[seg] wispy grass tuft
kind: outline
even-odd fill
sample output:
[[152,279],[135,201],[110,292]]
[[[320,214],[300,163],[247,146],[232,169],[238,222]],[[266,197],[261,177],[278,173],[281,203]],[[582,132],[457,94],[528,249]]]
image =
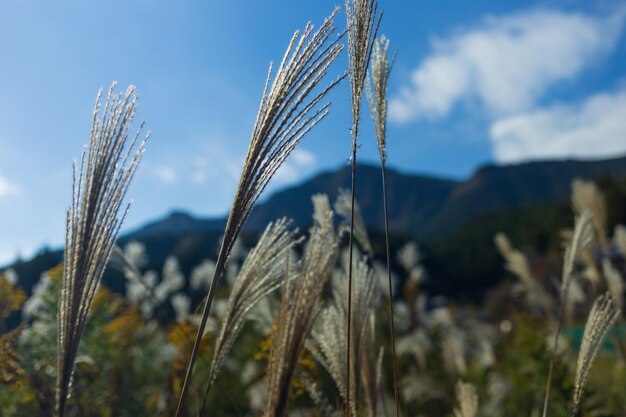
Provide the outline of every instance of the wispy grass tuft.
[[67,214],[64,268],[58,313],[59,337],[57,392],[57,412],[60,417],[64,415],[74,364],[80,341],[95,294],[113,249],[114,243],[128,208],[120,215],[120,209],[129,185],[142,157],[149,134],[141,141],[143,123],[129,144],[128,136],[136,111],[137,96],[133,86],[128,87],[125,93],[114,93],[115,83],[110,87],[103,110],[100,106],[102,90],[98,94],[95,107],[89,144],[82,157],[80,168],[74,167],[72,201]]
[[583,336],[577,364],[577,368],[573,401],[573,415],[577,414],[584,390],[589,372],[595,358],[615,321],[619,315],[614,302],[610,294],[607,293],[597,298],[588,317]]
[[370,82],[366,83],[366,92],[376,136],[380,158],[383,165],[386,163],[386,137],[388,81],[395,59],[395,53],[390,61],[388,54],[389,40],[383,35],[375,41],[372,51],[370,74]]
[[210,286],[195,342],[192,351],[177,408],[176,416],[180,416],[185,396],[189,386],[201,339],[205,329],[216,289],[235,241],[251,211],[253,206],[272,177],[303,137],[307,133],[328,114],[329,104],[319,105],[327,94],[343,77],[338,78],[319,91],[316,88],[326,76],[328,68],[341,52],[340,36],[335,36],[336,30],[333,21],[336,11],[314,32],[313,25],[308,24],[302,33],[295,31],[271,85],[272,65],[269,70],[257,117],[237,189],[229,215],[213,278]]
[[285,275],[289,276],[287,259],[294,246],[300,241],[296,238],[297,230],[288,230],[289,221],[284,218],[274,223],[270,223],[266,228],[255,247],[247,256],[231,291],[228,301],[228,306],[223,318],[220,332],[215,344],[212,362],[202,408],[203,409],[210,389],[222,366],[227,355],[245,323],[247,315],[257,304],[260,300],[277,289],[284,283]]
[[580,258],[582,252],[592,240],[592,233],[591,229],[592,215],[588,210],[584,210],[577,218],[572,239],[570,244],[565,251],[561,285],[560,289],[559,306],[556,326],[551,354],[543,408],[543,417],[547,417],[549,399],[551,386],[561,327],[564,314],[564,307],[566,303],[568,295],[568,289],[571,282],[576,261]]
[[389,40],[383,36],[376,40],[373,47],[371,60],[370,79],[366,85],[367,96],[376,135],[381,162],[381,173],[383,197],[385,239],[389,300],[389,313],[393,378],[394,398],[396,417],[400,417],[399,404],[397,358],[393,301],[393,285],[391,271],[391,260],[389,238],[387,189],[386,176],[386,150],[387,94],[389,77],[395,57],[390,61],[388,55]]
[[[352,263],[354,226],[355,220],[354,211],[356,187],[356,170],[361,101],[372,49],[382,15],[378,13],[378,3],[374,0],[345,0],[348,38],[348,56],[351,92],[352,114],[352,152],[351,161],[352,169],[351,192],[351,202],[352,208],[351,212],[349,249],[348,294],[348,306],[347,350],[346,374],[349,375],[351,359],[351,333],[350,329],[351,323],[350,317],[352,313]],[[350,417],[350,379],[348,375],[347,379],[348,387],[347,392],[348,396],[345,409],[346,417]]]
[[[359,261],[353,260],[354,264],[353,312],[350,325],[351,337],[355,342],[350,348],[351,352],[350,372],[346,374],[347,358],[345,354],[347,348],[347,340],[344,336],[348,328],[346,287],[342,284],[347,277],[345,273],[334,275],[333,296],[334,300],[322,313],[320,326],[313,332],[313,341],[312,350],[317,359],[327,370],[333,379],[341,395],[349,406],[354,415],[357,411],[358,407],[356,394],[358,389],[357,381],[361,381],[366,394],[369,408],[375,406],[375,386],[377,378],[376,361],[371,351],[374,343],[372,325],[372,318],[376,284],[374,273],[368,266],[365,258]],[[369,413],[376,413],[371,408]],[[348,389],[352,391],[349,396]]]
[[524,253],[513,247],[507,236],[504,233],[500,232],[494,236],[494,242],[498,250],[506,262],[505,268],[520,280],[518,287],[523,291],[528,306],[532,309],[538,309],[551,319],[553,317],[552,310],[552,299],[550,295],[533,275],[528,259]]
[[581,216],[584,211],[589,211],[593,216],[592,224],[597,237],[606,255],[608,255],[608,239],[606,230],[607,222],[607,210],[604,197],[601,191],[593,181],[587,181],[577,178],[571,184],[572,189],[571,198],[573,207],[576,213]]
[[322,291],[328,279],[336,255],[337,241],[334,229],[332,212],[326,195],[317,195],[313,197],[315,210],[313,227],[296,278],[291,282],[287,276],[277,323],[277,330],[273,336],[269,362],[268,379],[268,400],[264,415],[268,417],[280,417],[285,415],[291,381],[311,327],[318,310],[317,308]]

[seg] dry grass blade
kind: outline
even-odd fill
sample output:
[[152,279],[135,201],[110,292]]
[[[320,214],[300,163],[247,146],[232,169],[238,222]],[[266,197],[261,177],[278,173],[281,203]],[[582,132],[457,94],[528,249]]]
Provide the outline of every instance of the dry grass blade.
[[368,417],[374,417],[378,415],[378,411],[379,399],[382,394],[381,388],[382,378],[382,362],[384,350],[381,346],[377,356],[376,353],[374,336],[375,330],[375,317],[373,312],[369,313],[369,325],[366,325],[360,335],[359,344],[361,352],[361,356],[359,372],[365,400],[365,415]]
[[[334,289],[334,302],[323,311],[320,325],[313,333],[313,342],[312,350],[319,362],[324,366],[331,376],[344,400],[350,405],[351,413],[356,413],[357,409],[356,393],[357,389],[356,381],[358,375],[366,383],[375,383],[375,371],[371,369],[375,362],[374,355],[367,350],[373,347],[373,335],[371,327],[371,319],[372,309],[375,292],[375,281],[372,270],[370,270],[365,259],[354,264],[354,271],[355,285],[353,291],[354,310],[351,316],[352,323],[349,328],[356,343],[351,346],[351,356],[354,360],[350,362],[350,372],[346,374],[347,360],[346,352],[347,346],[347,339],[345,335],[348,329],[346,288],[342,281],[348,278],[343,274],[335,276]],[[347,383],[349,374],[352,383]],[[368,401],[374,398],[368,394]],[[353,392],[348,395],[348,388]],[[370,401],[374,406],[376,401]],[[373,394],[371,388],[369,394]],[[365,379],[363,373],[365,369]]]
[[84,152],[78,174],[75,168],[71,206],[67,213],[64,267],[58,314],[59,330],[59,345],[57,389],[57,414],[63,417],[75,358],[93,298],[111,254],[114,243],[126,213],[119,215],[120,209],[130,182],[140,162],[148,136],[138,144],[142,127],[128,144],[128,134],[135,114],[137,97],[132,86],[123,93],[114,94],[114,83],[109,90],[103,111],[100,107],[101,91],[98,95],[93,116],[93,122],[88,149]]
[[562,292],[566,290],[572,276],[576,260],[578,260],[584,250],[591,242],[593,238],[591,225],[593,220],[593,216],[591,212],[585,209],[577,218],[571,243],[569,247],[565,250],[564,266],[562,274]]
[[[382,15],[378,13],[378,6],[376,0],[345,0],[345,4],[348,32],[348,55],[351,91],[352,115],[352,150],[351,165],[352,169],[351,182],[351,200],[350,237],[349,244],[350,258],[348,276],[348,309],[347,348],[346,375],[350,373],[351,353],[351,324],[352,304],[351,300],[352,294],[352,269],[353,241],[355,218],[354,212],[356,189],[356,169],[361,100],[371,53]],[[347,377],[348,388],[347,395],[346,415],[350,417],[350,378]]]
[[270,67],[244,165],[228,219],[213,278],[210,287],[186,374],[177,409],[176,416],[180,416],[184,398],[189,386],[199,346],[209,314],[214,294],[235,241],[251,211],[253,206],[272,177],[301,139],[322,119],[327,115],[329,104],[319,105],[327,94],[343,77],[338,78],[319,91],[316,88],[325,77],[329,67],[341,51],[340,36],[333,37],[336,33],[333,21],[336,10],[321,26],[315,33],[310,22],[301,34],[298,30],[292,38],[271,85],[272,65]]
[[503,233],[499,232],[494,236],[494,242],[499,252],[506,259],[506,269],[520,279],[525,286],[530,287],[535,284],[535,279],[532,273],[528,260],[524,254],[513,247],[507,236]]
[[400,417],[399,404],[398,375],[393,300],[393,285],[391,273],[391,260],[389,238],[389,229],[387,189],[385,164],[386,160],[386,133],[387,111],[387,93],[389,76],[396,56],[390,61],[388,57],[388,51],[389,41],[383,36],[375,41],[372,52],[370,75],[371,81],[366,84],[367,96],[377,139],[379,152],[381,160],[381,175],[383,190],[384,221],[389,301],[389,314],[393,379],[394,399],[396,417]]
[[602,262],[602,264],[604,275],[607,285],[607,287],[613,298],[617,309],[621,316],[624,306],[624,281],[620,273],[611,263],[611,261],[605,258]]
[[331,270],[336,254],[337,243],[333,222],[333,215],[326,196],[314,196],[315,215],[314,216],[315,224],[311,231],[296,279],[292,282],[287,282],[284,290],[277,322],[277,330],[273,337],[272,348],[270,354],[268,376],[268,399],[264,415],[268,417],[279,417],[285,415],[291,380],[315,317],[320,296]]
[[346,340],[345,336],[346,332],[346,312],[341,303],[334,302],[323,310],[318,325],[312,334],[312,341],[310,349],[316,359],[328,372],[331,376],[343,399],[347,398],[346,392],[347,388],[345,368],[346,370]]
[[533,274],[527,257],[523,252],[513,247],[507,236],[504,233],[498,232],[494,239],[495,244],[498,250],[506,262],[506,269],[518,278],[519,278],[521,286],[524,292],[526,301],[531,308],[543,311],[547,316],[551,317],[552,309],[552,299],[550,295],[536,279]]
[[571,196],[573,208],[578,215],[582,215],[585,211],[589,211],[593,216],[593,227],[604,250],[608,255],[608,239],[606,230],[607,222],[607,211],[603,194],[593,181],[587,181],[580,179],[576,179],[571,183],[572,191]]
[[388,82],[395,56],[389,61],[388,54],[389,41],[384,35],[375,41],[372,51],[370,75],[370,82],[366,83],[366,93],[377,139],[380,158],[383,165],[386,163],[386,133],[387,111],[387,100]]
[[556,355],[558,348],[558,342],[564,314],[564,309],[567,300],[569,287],[574,269],[575,263],[580,257],[586,246],[592,241],[591,228],[592,215],[588,210],[584,210],[577,218],[571,243],[565,250],[559,305],[556,327],[551,354],[543,408],[543,417],[547,417],[550,391],[554,368]]
[[209,376],[209,381],[203,403],[203,408],[209,391],[227,355],[245,323],[248,313],[256,306],[259,301],[282,285],[284,281],[287,265],[287,258],[293,248],[299,241],[295,237],[297,230],[288,231],[289,221],[284,218],[267,226],[254,249],[248,254],[229,296],[227,309],[223,319],[220,332],[215,344],[213,359]]
[[590,313],[585,327],[578,359],[573,402],[574,403],[573,414],[577,413],[589,372],[594,360],[609,332],[619,315],[614,302],[610,294],[607,293],[597,298]]

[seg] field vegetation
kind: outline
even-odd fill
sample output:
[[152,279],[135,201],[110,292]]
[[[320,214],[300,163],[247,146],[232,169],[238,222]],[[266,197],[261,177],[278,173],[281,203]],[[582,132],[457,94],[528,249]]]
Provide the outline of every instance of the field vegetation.
[[[97,97],[89,143],[74,172],[63,263],[47,271],[28,295],[13,270],[0,276],[0,415],[41,417],[160,416],[423,416],[626,416],[626,339],[624,335],[624,267],[626,263],[626,226],[616,224],[609,197],[593,181],[575,180],[571,186],[571,211],[556,209],[551,230],[559,229],[542,249],[519,248],[527,243],[490,229],[489,244],[498,249],[506,279],[479,302],[457,302],[429,296],[423,285],[438,278],[424,266],[422,251],[415,241],[394,247],[388,233],[386,163],[394,158],[386,150],[387,87],[394,59],[389,40],[379,33],[385,24],[375,0],[346,0],[346,30],[335,28],[336,10],[316,29],[310,24],[294,34],[279,65],[270,67],[236,193],[214,258],[202,261],[186,275],[175,257],[169,257],[161,270],[151,269],[145,246],[138,242],[115,245],[124,219],[126,191],[140,163],[150,135],[134,123],[137,97],[133,87],[117,94],[115,85]],[[286,217],[271,222],[253,244],[240,236],[255,203],[277,170],[306,134],[328,115],[327,93],[345,80],[349,82],[352,102],[351,163],[352,189],[341,191],[334,202],[324,193],[311,196],[311,229],[297,230]],[[362,100],[367,98],[381,160],[380,196],[385,206],[382,234],[371,240],[355,197]],[[123,290],[112,290],[101,281],[107,267],[124,275]],[[341,76],[328,80],[327,73],[341,53],[348,53],[349,68]],[[470,245],[460,234],[456,246]]]

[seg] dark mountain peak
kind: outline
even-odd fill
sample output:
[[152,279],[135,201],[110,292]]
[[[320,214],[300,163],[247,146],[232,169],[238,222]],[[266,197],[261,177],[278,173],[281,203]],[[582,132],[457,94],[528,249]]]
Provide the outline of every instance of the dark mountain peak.
[[[626,176],[626,157],[598,161],[564,160],[533,161],[507,165],[486,164],[477,170],[469,179],[462,181],[405,173],[392,168],[387,169],[390,227],[393,232],[428,240],[437,239],[476,217],[498,211],[531,205],[565,200],[569,197],[571,181],[577,177],[592,179],[602,176],[617,177]],[[256,233],[263,230],[268,223],[284,216],[291,218],[299,228],[308,227],[311,223],[311,195],[324,192],[334,201],[340,188],[351,188],[351,166],[343,164],[336,169],[322,172],[299,184],[287,187],[264,198],[253,210],[245,226],[247,232]],[[209,219],[196,217],[184,210],[177,210],[164,217],[125,237],[138,239],[160,235],[176,236],[203,231],[222,232],[225,224],[225,217]],[[382,229],[383,215],[381,192],[380,168],[377,164],[359,163],[357,169],[357,198],[367,227],[376,230]]]
[[180,209],[174,209],[166,216],[165,221],[175,223],[173,222],[182,223],[189,222],[195,220],[195,218],[192,214],[187,211]]
[[518,208],[532,205],[564,201],[570,197],[571,183],[575,178],[596,179],[604,176],[618,178],[626,176],[626,156],[612,159],[588,161],[568,159],[564,160],[533,161],[507,165],[487,165],[480,168],[471,178],[455,187],[449,198],[423,230],[420,237],[430,240],[443,236],[463,224],[478,216],[497,212],[501,210]]
[[172,236],[178,236],[189,233],[204,231],[212,231],[223,227],[225,222],[222,218],[214,219],[204,219],[196,217],[184,210],[177,209],[172,211],[163,218],[150,223],[143,227],[124,236],[122,240],[139,240],[159,235]]
[[[468,180],[458,181],[404,173],[391,168],[387,170],[390,230],[397,237],[402,236],[418,240],[428,245],[442,242],[456,231],[478,228],[489,238],[484,241],[491,251],[491,229],[482,230],[485,226],[484,219],[491,215],[509,214],[513,216],[525,209],[541,207],[554,203],[561,204],[569,199],[571,181],[578,177],[589,179],[609,178],[622,179],[626,177],[626,157],[597,161],[542,161],[500,166],[491,164],[481,167]],[[174,210],[162,218],[120,238],[122,244],[130,240],[139,240],[145,244],[152,263],[150,267],[158,270],[168,256],[174,256],[190,269],[208,256],[214,256],[217,242],[224,229],[226,217],[203,218],[182,210]],[[310,225],[312,212],[311,196],[316,193],[327,193],[333,202],[340,187],[350,188],[351,167],[343,163],[336,170],[323,172],[301,183],[271,194],[256,205],[246,225],[246,232],[256,233],[263,230],[269,222],[284,216],[293,219],[294,225],[302,230]],[[383,226],[382,188],[379,165],[362,164],[358,165],[357,198],[366,226],[371,230],[381,230]],[[13,265],[24,288],[29,291],[42,272],[59,263],[62,257],[62,251],[41,253],[33,259]],[[462,233],[458,244],[462,257],[476,242],[465,241]],[[457,260],[447,260],[446,264],[455,265]]]
[[[457,183],[451,180],[401,173],[390,167],[387,171],[390,223],[392,228],[407,234],[416,231],[444,201]],[[324,193],[328,195],[332,202],[336,199],[339,188],[351,188],[351,167],[346,164],[333,171],[323,172],[302,183],[275,193],[254,209],[246,226],[246,230],[257,232],[263,229],[267,223],[283,216],[293,219],[294,224],[302,228],[311,225],[312,208],[310,199],[313,194]],[[358,163],[357,170],[356,196],[367,227],[379,231],[383,226],[382,186],[379,165],[365,163]]]

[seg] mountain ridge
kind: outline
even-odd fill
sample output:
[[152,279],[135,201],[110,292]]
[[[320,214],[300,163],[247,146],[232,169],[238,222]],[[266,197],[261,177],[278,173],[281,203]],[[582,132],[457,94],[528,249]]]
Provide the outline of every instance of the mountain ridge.
[[[551,230],[554,222],[569,224],[571,219],[568,211],[571,181],[577,177],[609,182],[617,180],[626,183],[626,157],[595,161],[543,161],[501,166],[485,166],[475,172],[470,178],[460,181],[408,174],[389,169],[387,173],[391,236],[396,241],[416,240],[427,249],[435,249],[430,264],[425,264],[439,277],[435,286],[445,293],[477,279],[490,286],[500,278],[501,262],[493,245],[494,227],[503,227],[501,231],[526,236],[530,231],[542,241],[559,230]],[[139,240],[145,245],[149,260],[147,269],[160,270],[166,258],[172,255],[178,259],[186,277],[192,268],[208,257],[215,257],[227,217],[203,218],[178,209],[164,217],[119,237],[118,244],[123,245],[132,240]],[[350,170],[344,166],[335,171],[323,172],[295,185],[271,194],[255,207],[242,234],[248,245],[253,244],[256,235],[271,221],[283,216],[293,218],[293,224],[302,230],[310,225],[312,210],[310,198],[313,193],[326,192],[333,202],[340,187],[350,188]],[[382,194],[379,168],[371,165],[359,165],[357,181],[357,197],[365,223],[375,240],[380,238],[383,221]],[[42,251],[31,260],[21,260],[0,269],[13,268],[19,277],[21,286],[29,293],[43,272],[62,262],[62,249]],[[123,275],[107,279],[107,286],[121,292],[125,286]],[[626,222],[626,184],[624,201],[617,201],[616,209],[623,211],[621,222]],[[478,292],[483,284],[471,288]],[[546,224],[547,219],[553,219],[552,223]]]
[[[420,174],[410,174],[391,168],[387,168],[390,232],[429,242],[436,241],[474,218],[504,210],[565,200],[569,197],[571,181],[575,178],[593,179],[604,176],[614,178],[626,176],[626,156],[616,158],[593,160],[578,160],[574,159],[534,161],[503,165],[488,164],[481,167],[465,180],[454,180]],[[350,167],[344,166],[334,170],[323,171],[299,183],[275,192],[255,206],[245,226],[244,232],[256,233],[264,229],[267,223],[283,216],[291,218],[296,226],[303,228],[310,225],[311,212],[310,197],[316,193],[327,193],[333,202],[340,188],[350,188]],[[166,216],[124,235],[126,239],[140,239],[161,234],[180,235],[194,231],[219,231],[224,229],[226,217],[196,217],[186,212],[174,211]],[[382,191],[380,180],[380,168],[370,164],[359,164],[357,172],[357,199],[367,227],[374,230],[381,230],[383,222]]]

